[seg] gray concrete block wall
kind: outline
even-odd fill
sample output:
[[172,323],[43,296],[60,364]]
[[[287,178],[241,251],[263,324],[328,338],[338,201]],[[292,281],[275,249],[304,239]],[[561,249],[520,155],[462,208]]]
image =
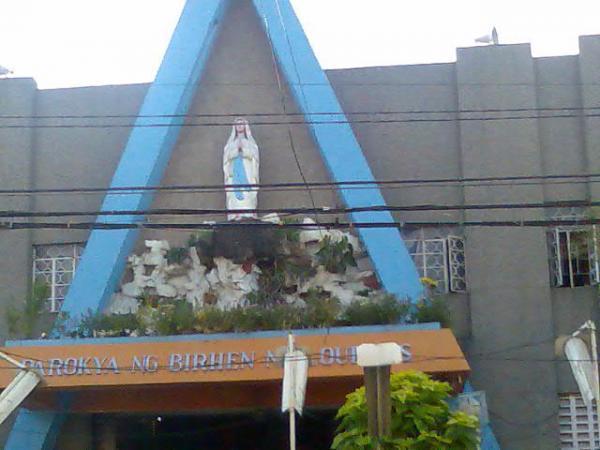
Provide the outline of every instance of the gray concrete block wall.
[[[36,129],[35,165],[36,169],[33,184],[36,189],[70,188],[103,188],[109,185],[130,132],[130,127],[140,107],[148,85],[134,85],[108,86],[85,88],[42,90],[37,95],[37,115],[53,118],[38,121],[39,125],[60,126]],[[34,210],[39,211],[98,211],[105,193],[83,193],[34,196]],[[33,235],[34,244],[85,242],[89,233],[85,231],[34,230]],[[95,221],[93,216],[82,216],[71,220],[82,221]],[[77,116],[97,116],[90,118],[81,118]],[[111,118],[102,116],[123,116]],[[63,217],[56,221],[65,221]]]
[[[32,123],[32,119],[3,119],[0,124],[6,126],[25,126],[25,128],[0,128],[0,189],[31,189],[33,185],[32,177],[35,166],[33,158],[34,146],[34,134],[32,129],[27,127]],[[31,231],[6,231],[0,230],[0,260],[3,266],[0,270],[0,316],[5,317],[4,312],[7,305],[23,302],[29,290],[31,268]],[[31,79],[17,79],[0,80],[0,110],[2,115],[31,117],[36,112],[36,83]],[[0,196],[0,210],[31,210],[32,199],[28,196]],[[6,322],[0,319],[0,337],[6,337]]]
[[[555,420],[535,421],[558,411],[557,384],[552,362],[532,361],[528,358],[553,358],[553,330],[545,234],[544,230],[529,228],[493,228],[473,227],[466,230],[468,271],[471,312],[471,333],[470,360],[473,370],[472,378],[475,386],[486,389],[494,429],[504,449],[545,449],[558,447],[558,432]],[[520,109],[537,107],[535,67],[528,44],[459,49],[457,59],[458,109],[463,110]],[[460,121],[463,172],[465,177],[482,177],[516,175],[539,175],[543,173],[538,124],[536,119],[496,120],[498,113],[478,113],[495,120]],[[534,186],[484,187],[465,187],[465,203],[514,203],[543,201],[543,187]],[[517,210],[466,211],[467,220],[542,218],[544,212],[536,210]],[[525,347],[510,352],[498,350],[526,345],[539,341],[548,341],[547,345]],[[482,355],[493,351],[500,360],[491,360]],[[474,117],[465,112],[462,117]]]
[[[547,175],[566,174],[581,174],[587,172],[587,158],[585,150],[584,123],[581,109],[582,105],[579,78],[579,58],[574,56],[553,57],[534,59],[535,66],[537,97],[537,105],[540,109],[538,123],[540,139],[543,173]],[[588,197],[588,187],[586,183],[554,183],[549,179],[544,186],[544,197],[545,201],[562,200],[581,200]]]
[[[584,119],[585,141],[585,146],[587,161],[587,171],[590,173],[600,173],[600,117],[598,117],[598,108],[600,108],[600,60],[600,36],[581,36],[579,42],[579,63],[582,106],[587,109],[584,110],[587,115]],[[590,197],[596,200],[600,199],[600,183],[590,183]],[[596,115],[596,117],[589,117],[589,115]]]

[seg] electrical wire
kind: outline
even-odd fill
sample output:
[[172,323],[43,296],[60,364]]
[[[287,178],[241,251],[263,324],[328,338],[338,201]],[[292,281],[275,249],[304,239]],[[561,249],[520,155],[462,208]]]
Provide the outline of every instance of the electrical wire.
[[538,175],[509,176],[475,177],[443,178],[406,179],[370,180],[361,180],[302,182],[268,183],[232,185],[178,185],[154,186],[91,187],[47,188],[25,189],[0,189],[0,196],[41,194],[100,193],[118,193],[123,192],[128,195],[134,192],[157,191],[161,192],[190,190],[195,193],[204,191],[213,192],[222,192],[230,188],[267,189],[282,190],[290,188],[297,188],[304,189],[307,185],[313,188],[335,188],[346,189],[361,188],[370,189],[374,187],[387,188],[396,186],[416,186],[445,184],[466,184],[470,186],[493,186],[495,182],[505,183],[527,181],[537,181],[541,184],[559,184],[566,181],[573,183],[581,182],[586,183],[593,183],[600,182],[600,173],[590,173],[588,174],[560,174]]
[[156,118],[236,118],[241,116],[248,117],[282,117],[307,116],[330,116],[381,115],[420,114],[460,114],[483,113],[520,112],[545,111],[555,112],[568,111],[593,111],[600,110],[600,106],[582,107],[574,106],[570,107],[548,107],[512,108],[466,109],[395,110],[326,112],[319,111],[306,113],[289,111],[283,112],[250,112],[228,113],[211,113],[163,114],[92,114],[70,115],[0,115],[0,120],[43,120],[58,119],[62,120],[83,119],[121,119]]
[[415,221],[403,222],[344,222],[306,223],[299,224],[293,223],[245,222],[199,223],[161,223],[137,222],[124,223],[90,222],[0,222],[0,230],[51,229],[78,230],[90,230],[94,229],[107,230],[147,229],[194,230],[239,229],[247,228],[264,229],[281,229],[286,228],[309,229],[341,229],[345,230],[358,229],[370,229],[393,228],[400,229],[406,227],[424,228],[445,227],[544,227],[596,225],[600,223],[600,219],[587,219],[549,220],[510,220],[466,221],[453,221],[419,222]]
[[[353,120],[345,119],[317,120],[271,121],[254,122],[251,126],[279,126],[302,125],[328,125],[351,124],[375,124],[379,125],[409,123],[433,123],[456,122],[489,121],[521,120],[567,118],[600,118],[600,113],[595,114],[530,115],[491,117],[427,118],[395,119],[357,119]],[[193,123],[178,121],[174,123],[169,122],[161,123],[96,124],[22,124],[0,125],[0,129],[100,129],[123,128],[160,128],[183,127],[189,128],[200,127],[231,127],[231,122],[213,122]]]
[[[285,94],[283,88],[275,51],[270,32],[270,30],[267,19],[264,17],[266,32],[270,47],[272,60],[272,65],[277,82],[283,113],[287,116],[288,112],[287,110]],[[290,146],[297,168],[310,199],[313,209],[316,209],[316,203],[313,194],[303,170],[296,150],[293,137],[290,126],[287,126],[287,132]],[[290,53],[297,75],[298,75],[297,68],[285,26],[281,17],[281,13],[279,9],[279,4],[276,0],[277,7],[281,23],[284,29]],[[313,214],[315,222],[319,221],[317,214]],[[302,87],[301,90],[303,94]]]
[[562,201],[555,201],[531,203],[474,204],[461,205],[457,204],[443,205],[425,204],[396,206],[398,205],[379,205],[347,208],[325,206],[310,208],[303,207],[297,208],[271,208],[249,209],[178,209],[174,208],[139,210],[75,211],[24,211],[0,210],[0,218],[56,217],[83,216],[198,216],[243,213],[261,214],[304,215],[313,214],[328,215],[349,214],[363,212],[379,212],[383,211],[394,212],[450,211],[479,210],[500,210],[556,208],[587,208],[600,206],[600,201],[576,200],[566,200]]

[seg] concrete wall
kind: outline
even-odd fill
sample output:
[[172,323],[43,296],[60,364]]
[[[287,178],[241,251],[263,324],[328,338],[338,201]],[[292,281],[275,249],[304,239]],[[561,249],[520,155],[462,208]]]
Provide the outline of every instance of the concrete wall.
[[[31,124],[31,119],[23,120],[6,119],[1,121],[1,125],[10,126],[24,125],[24,128],[0,128],[0,189],[15,190],[31,189],[33,185],[33,175],[35,168],[34,153],[35,137],[32,129],[26,127]],[[6,231],[0,230],[0,260],[2,264],[0,271],[0,297],[2,317],[7,306],[23,299],[27,294],[30,285],[31,261],[31,231]],[[35,110],[37,88],[33,79],[9,79],[0,81],[0,110],[2,115],[31,117]],[[2,196],[0,200],[0,209],[5,210],[32,210],[32,198],[28,196]],[[0,321],[0,336],[6,336],[6,322]]]
[[[597,118],[584,117],[579,107],[600,107],[600,36],[582,37],[580,55],[533,59],[528,45],[496,46],[458,49],[457,63],[339,70],[327,72],[343,106],[356,119],[396,119],[401,122],[353,124],[354,130],[378,180],[590,173],[600,173],[600,124]],[[561,289],[550,288],[545,230],[536,228],[469,228],[463,230],[466,237],[469,295],[449,295],[456,330],[473,366],[473,385],[487,392],[493,426],[504,449],[546,449],[558,447],[558,393],[576,390],[566,364],[554,362],[553,337],[572,331],[588,318],[598,319],[597,293],[591,288]],[[125,128],[0,129],[0,188],[107,187],[128,135],[131,118],[83,120],[84,123],[125,124]],[[279,90],[268,43],[248,2],[235,2],[226,21],[237,25],[225,27],[219,36],[190,113],[250,116],[254,113],[297,112],[284,84]],[[0,104],[3,114],[42,115],[135,115],[148,85],[115,86],[37,91],[32,80],[0,80]],[[599,183],[557,184],[547,183],[522,186],[442,185],[405,187],[383,191],[388,204],[396,205],[542,202],[563,199],[598,199]],[[308,181],[330,180],[305,126],[267,125],[252,128],[261,150],[261,182],[268,183],[302,181],[292,148]],[[227,126],[185,126],[163,181],[163,185],[222,184],[221,153],[231,129]],[[25,296],[30,283],[32,244],[84,241],[87,233],[40,231],[32,232],[0,231],[0,293],[4,302]],[[0,196],[0,209],[93,210],[100,206],[100,195],[39,196],[29,199]],[[545,218],[544,210],[494,210],[490,211],[397,213],[397,220],[468,220]],[[160,194],[152,206],[158,208],[224,208],[224,194]],[[306,190],[290,193],[260,192],[260,207],[312,206]],[[456,110],[531,109],[506,116],[533,116],[536,108],[573,108],[573,117],[501,119],[502,112],[457,113]],[[335,205],[340,201],[332,191],[313,191],[316,205]],[[217,118],[189,117],[189,123],[230,121],[235,117]],[[175,242],[185,240],[187,233],[160,233]],[[81,119],[43,122],[48,123],[82,123]],[[421,114],[414,111],[445,111]],[[485,115],[488,120],[470,120]]]

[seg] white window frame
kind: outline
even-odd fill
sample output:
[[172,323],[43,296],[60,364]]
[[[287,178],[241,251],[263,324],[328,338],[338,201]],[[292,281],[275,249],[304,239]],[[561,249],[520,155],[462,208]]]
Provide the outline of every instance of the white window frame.
[[[466,265],[464,261],[464,238],[454,235],[450,235],[444,238],[427,238],[421,237],[404,239],[411,257],[415,261],[415,256],[420,256],[423,265],[415,264],[418,271],[421,276],[431,278],[437,281],[443,282],[444,288],[436,293],[448,293],[453,292],[458,293],[462,293],[466,292],[466,280],[464,276],[460,279],[456,265],[456,258],[451,255],[452,250],[455,254],[462,253],[463,258],[462,267],[466,272]],[[441,255],[443,262],[442,272],[444,278],[440,280],[438,276],[433,276],[428,269],[427,260],[427,255]],[[427,243],[432,243],[441,244],[443,254],[439,253],[426,252]],[[415,244],[419,250],[415,253],[411,253],[409,248]],[[457,250],[456,242],[462,242],[462,251]],[[460,288],[458,285],[461,280],[464,287]],[[440,268],[434,267],[437,271]]]
[[600,448],[600,436],[597,409],[595,402],[590,406],[586,406],[580,394],[559,394],[559,429],[561,450],[591,450]]
[[[61,304],[64,298],[59,296],[57,292],[57,288],[71,285],[70,284],[58,283],[58,279],[59,271],[57,267],[59,261],[72,261],[72,274],[71,281],[75,274],[83,248],[85,243],[78,243],[70,243],[48,244],[35,245],[33,249],[32,272],[32,282],[34,283],[41,279],[48,284],[50,291],[50,295],[47,300],[48,307],[48,311],[54,313],[59,312]],[[70,247],[68,256],[44,257],[38,257],[38,253],[41,248],[56,247]],[[37,264],[40,262],[46,262],[50,263],[50,271],[39,271]],[[47,279],[48,272],[50,276],[50,280]]]
[[[549,237],[551,248],[551,265],[550,263],[552,283],[556,287],[567,287],[590,286],[600,283],[600,262],[598,256],[598,234],[597,225],[589,227],[558,227],[554,229],[549,233]],[[585,233],[588,240],[587,248],[588,252],[587,256],[589,268],[589,283],[581,285],[576,283],[575,277],[578,273],[574,263],[572,244],[572,235],[575,233]],[[565,275],[563,268],[563,255],[561,251],[561,239],[563,236],[567,247],[569,279],[568,283],[564,282]]]

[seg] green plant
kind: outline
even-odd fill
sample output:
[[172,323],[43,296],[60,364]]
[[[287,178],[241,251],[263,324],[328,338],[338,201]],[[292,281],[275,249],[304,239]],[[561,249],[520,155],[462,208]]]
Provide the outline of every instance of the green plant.
[[166,259],[169,264],[182,264],[188,255],[188,249],[183,247],[176,247],[168,250],[166,254]]
[[353,256],[354,250],[352,244],[349,243],[347,237],[343,237],[340,241],[335,242],[328,236],[325,237],[320,244],[320,248],[316,254],[317,260],[320,264],[324,266],[326,270],[332,273],[345,273],[348,266],[356,267],[357,264]]
[[305,323],[309,324],[311,327],[322,328],[330,327],[335,325],[341,312],[341,305],[338,299],[329,295],[327,292],[319,289],[311,289],[304,295],[304,300],[306,304],[303,314]]
[[394,296],[390,294],[376,294],[365,300],[356,300],[346,307],[341,318],[342,322],[349,325],[367,325],[400,323],[406,320],[409,310],[409,304],[406,302],[401,302]]
[[[296,243],[300,241],[300,229],[295,227],[282,227],[276,229],[276,235],[281,244],[285,241],[292,243]],[[298,224],[301,222],[295,218],[285,218],[281,220],[283,225]]]
[[284,303],[283,297],[285,293],[286,283],[286,276],[285,265],[277,259],[269,259],[260,263],[261,273],[258,280],[259,287],[257,291],[251,293],[247,296],[247,300],[250,305],[266,307]]
[[193,332],[195,323],[195,318],[192,305],[185,300],[176,300],[172,302],[162,302],[158,307],[155,322],[155,326],[156,330],[159,335],[173,335]]
[[5,313],[5,317],[10,335],[13,336],[21,335],[27,338],[34,338],[38,330],[40,318],[43,311],[46,300],[50,297],[50,288],[48,284],[37,279],[33,284],[31,294],[26,299],[21,309],[12,305],[8,306]]
[[450,311],[446,299],[438,296],[431,299],[424,299],[418,304],[414,314],[416,322],[420,323],[435,322],[439,322],[442,327],[448,328],[451,324],[451,320]]
[[426,374],[415,372],[402,372],[391,375],[392,422],[391,427],[391,436],[378,442],[368,435],[368,421],[365,388],[361,387],[346,397],[346,402],[339,410],[336,417],[340,422],[331,448],[335,450],[374,449],[379,447],[384,450],[476,450],[479,444],[478,427],[478,418],[459,412],[452,412],[447,402],[452,390],[448,383],[433,380]]
[[81,337],[92,337],[100,333],[106,336],[126,336],[135,331],[141,331],[143,327],[137,315],[133,314],[113,314],[95,313],[90,310],[82,319],[77,328],[75,334]]

